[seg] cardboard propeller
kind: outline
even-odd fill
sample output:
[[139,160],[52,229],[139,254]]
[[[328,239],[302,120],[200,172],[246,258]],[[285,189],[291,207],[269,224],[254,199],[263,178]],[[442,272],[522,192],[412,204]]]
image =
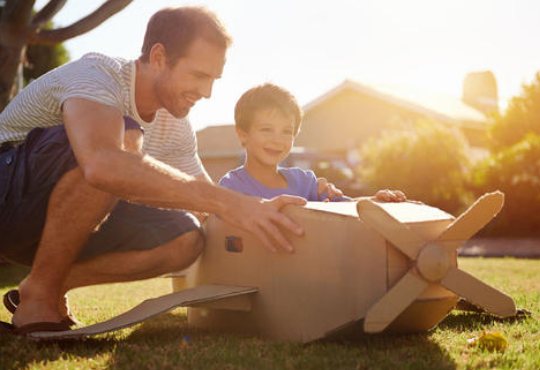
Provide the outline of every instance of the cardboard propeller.
[[382,208],[378,203],[368,200],[359,201],[357,205],[358,212],[363,221],[378,232],[413,262],[409,271],[378,301],[367,312],[364,323],[364,331],[371,333],[381,332],[389,325],[414,301],[419,297],[430,284],[436,283],[464,298],[469,302],[497,316],[506,317],[516,314],[516,306],[510,297],[454,266],[452,262],[457,248],[495,217],[502,207],[505,196],[500,192],[494,192],[483,196],[444,230],[436,240],[427,240],[413,231],[405,224],[400,222]]

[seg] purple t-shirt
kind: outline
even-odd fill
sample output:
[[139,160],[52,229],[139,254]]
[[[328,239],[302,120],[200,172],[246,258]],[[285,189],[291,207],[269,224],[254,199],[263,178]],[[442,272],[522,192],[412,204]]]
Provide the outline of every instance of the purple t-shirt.
[[[230,171],[221,178],[219,185],[244,194],[256,196],[263,198],[268,199],[284,194],[300,196],[309,201],[323,201],[328,198],[326,191],[319,196],[317,193],[317,180],[313,171],[305,171],[298,168],[279,168],[278,171],[283,175],[287,182],[287,188],[274,188],[268,187],[260,183],[255,179],[242,166],[234,170]],[[343,201],[351,199],[345,196],[343,197],[333,197],[330,201]]]

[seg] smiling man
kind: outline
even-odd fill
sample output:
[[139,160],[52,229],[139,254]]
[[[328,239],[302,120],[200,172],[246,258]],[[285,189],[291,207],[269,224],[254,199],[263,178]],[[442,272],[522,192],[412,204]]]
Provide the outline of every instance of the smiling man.
[[201,253],[204,243],[199,221],[188,210],[220,214],[223,219],[255,234],[268,249],[292,251],[279,226],[301,236],[302,228],[278,211],[286,204],[305,204],[302,198],[283,196],[268,201],[243,195],[212,185],[197,158],[194,135],[186,116],[197,101],[211,96],[213,83],[221,76],[231,39],[216,16],[201,7],[165,8],[153,15],[148,25],[140,57],[134,61],[92,53],[48,73],[32,83],[16,97],[0,116],[0,255],[14,262],[32,266],[31,272],[21,283],[18,291],[11,291],[4,299],[5,306],[14,312],[12,327],[5,323],[2,328],[20,334],[46,330],[64,330],[75,321],[69,313],[66,295],[69,290],[83,286],[148,278],[185,268]]

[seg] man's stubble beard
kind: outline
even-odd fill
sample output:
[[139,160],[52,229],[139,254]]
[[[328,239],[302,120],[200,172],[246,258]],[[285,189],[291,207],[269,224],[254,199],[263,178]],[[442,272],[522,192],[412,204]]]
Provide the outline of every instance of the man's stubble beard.
[[169,93],[167,86],[167,82],[162,80],[164,78],[160,78],[154,83],[153,90],[154,88],[154,93],[160,106],[169,112],[173,116],[176,118],[181,119],[185,118],[190,112],[190,107],[184,108],[179,112],[172,111],[172,106],[171,108],[167,102],[167,96],[172,96],[175,94]]

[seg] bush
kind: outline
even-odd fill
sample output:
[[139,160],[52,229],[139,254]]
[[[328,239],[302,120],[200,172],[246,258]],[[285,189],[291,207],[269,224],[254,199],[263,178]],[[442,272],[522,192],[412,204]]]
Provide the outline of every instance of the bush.
[[495,117],[496,119],[489,129],[490,143],[493,150],[497,151],[513,145],[524,139],[525,135],[531,132],[540,135],[540,73],[537,73],[532,83],[528,85],[523,85],[521,94],[512,98],[504,115]]
[[457,130],[440,123],[432,121],[420,121],[413,125],[413,129],[386,132],[380,139],[370,141],[362,150],[363,167],[359,170],[364,180],[372,191],[385,188],[399,189],[405,192],[408,198],[417,200],[455,214],[460,211],[468,200],[465,191],[464,173],[469,165],[466,140]]
[[492,155],[475,166],[471,182],[471,188],[477,196],[487,191],[500,190],[505,193],[505,204],[500,214],[486,229],[485,234],[502,236],[540,236],[540,136],[533,133],[528,133],[523,140],[510,147]]

